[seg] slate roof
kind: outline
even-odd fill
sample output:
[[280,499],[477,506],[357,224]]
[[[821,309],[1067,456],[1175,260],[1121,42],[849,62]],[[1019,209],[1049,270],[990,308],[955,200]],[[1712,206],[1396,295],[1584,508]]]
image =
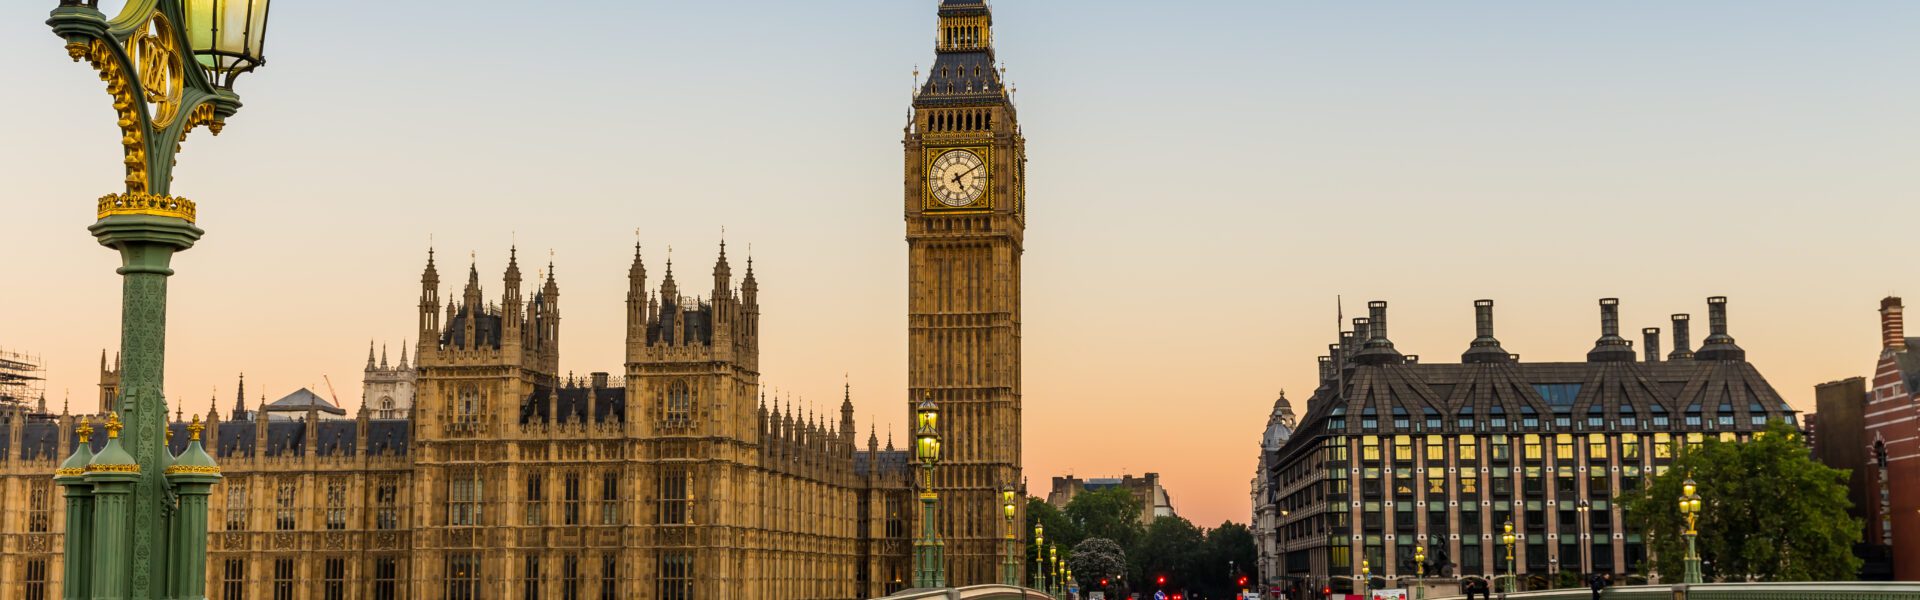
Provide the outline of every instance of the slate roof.
[[305,412],[311,407],[316,407],[319,412],[341,416],[345,415],[346,411],[306,388],[302,388],[280,399],[268,404],[266,408],[266,412]]
[[[1760,430],[1749,418],[1757,415],[1794,422],[1796,413],[1749,362],[1743,360],[1705,360],[1562,362],[1419,363],[1400,358],[1375,364],[1345,363],[1341,370],[1326,369],[1295,434],[1281,452],[1286,455],[1317,445],[1322,435],[1341,435],[1641,432],[1708,432]],[[1715,419],[1725,413],[1734,416],[1732,426],[1716,425]],[[1493,428],[1490,421],[1497,416],[1506,419],[1505,428]],[[1702,424],[1688,427],[1686,417],[1698,414]],[[1667,417],[1669,425],[1654,427],[1655,416]],[[1523,425],[1529,417],[1538,420],[1535,428]],[[1637,419],[1631,426],[1621,422],[1626,417]],[[1439,427],[1428,427],[1428,420],[1439,420]],[[1363,427],[1370,418],[1375,427]]]
[[[1003,102],[1002,89],[1004,85],[997,67],[994,52],[990,45],[984,48],[960,50],[956,49],[940,50],[915,101],[916,106],[930,106],[993,103]],[[983,0],[944,0],[939,12],[942,17],[985,15],[991,24],[990,9]]]
[[520,424],[526,424],[564,421],[571,422],[584,422],[590,418],[595,423],[625,423],[626,391],[624,387],[607,387],[567,386],[556,389],[547,385],[536,385],[533,391],[522,401]]
[[869,475],[877,466],[878,474],[885,475],[905,474],[910,472],[911,466],[909,452],[905,451],[883,451],[870,452],[866,451],[856,451],[853,456],[854,473],[858,476],[864,477]]
[[466,336],[466,324],[469,319],[474,319],[476,324],[475,337],[482,343],[497,349],[501,347],[503,326],[501,316],[496,314],[481,314],[476,317],[470,307],[463,307],[454,318],[449,320],[440,338],[440,345],[450,347],[468,347]]

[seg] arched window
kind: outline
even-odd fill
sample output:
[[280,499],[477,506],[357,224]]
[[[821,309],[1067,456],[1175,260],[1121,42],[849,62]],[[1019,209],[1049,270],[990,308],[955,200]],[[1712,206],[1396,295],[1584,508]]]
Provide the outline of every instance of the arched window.
[[691,421],[694,397],[689,385],[683,380],[671,382],[667,393],[663,410],[663,417],[667,422],[684,424]]
[[455,406],[455,421],[462,423],[471,423],[478,420],[478,414],[481,409],[480,393],[476,385],[467,384],[460,387]]
[[379,406],[380,419],[395,419],[393,398],[389,396],[381,398]]

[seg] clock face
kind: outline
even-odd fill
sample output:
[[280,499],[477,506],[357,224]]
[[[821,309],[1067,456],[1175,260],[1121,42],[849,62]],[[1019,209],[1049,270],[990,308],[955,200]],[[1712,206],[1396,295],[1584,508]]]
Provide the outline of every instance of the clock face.
[[984,162],[979,155],[969,150],[958,149],[947,151],[935,159],[928,170],[928,190],[932,197],[949,207],[963,207],[971,205],[983,195],[988,186],[988,173]]

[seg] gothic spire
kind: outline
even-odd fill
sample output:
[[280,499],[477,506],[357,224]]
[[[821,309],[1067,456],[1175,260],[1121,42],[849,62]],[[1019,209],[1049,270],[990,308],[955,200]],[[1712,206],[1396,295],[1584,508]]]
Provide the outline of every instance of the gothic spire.
[[376,366],[375,357],[375,344],[374,340],[370,339],[369,344],[369,351],[367,359],[366,370],[374,370]]

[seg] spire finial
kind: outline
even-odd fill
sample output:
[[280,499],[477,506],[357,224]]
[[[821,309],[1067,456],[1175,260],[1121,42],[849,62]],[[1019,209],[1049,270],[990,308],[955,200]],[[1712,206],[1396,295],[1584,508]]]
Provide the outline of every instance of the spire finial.
[[79,441],[83,444],[89,443],[94,430],[90,423],[90,419],[86,416],[82,416],[80,422],[79,427],[75,430],[79,437]]
[[105,427],[107,431],[109,439],[117,439],[123,427],[117,411],[109,411]]
[[202,431],[205,429],[205,425],[203,424],[199,415],[195,415],[187,428],[190,435],[190,441],[197,442],[201,440]]

